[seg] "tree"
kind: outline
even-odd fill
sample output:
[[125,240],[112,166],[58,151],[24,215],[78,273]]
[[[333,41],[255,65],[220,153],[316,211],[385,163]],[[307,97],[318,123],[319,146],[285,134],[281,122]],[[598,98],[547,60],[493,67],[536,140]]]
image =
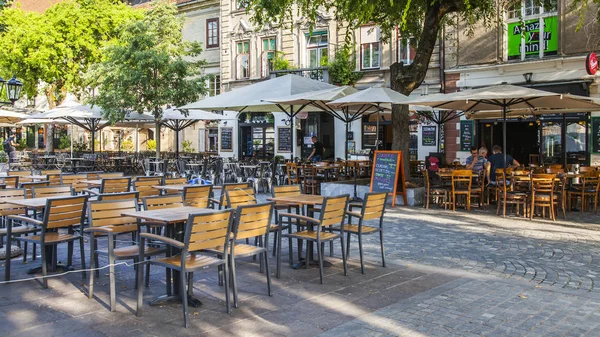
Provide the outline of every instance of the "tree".
[[[274,20],[283,25],[293,21],[296,15],[306,17],[313,26],[317,20],[318,14],[321,10],[333,11],[338,22],[347,28],[346,42],[351,42],[351,35],[360,25],[373,24],[381,27],[381,39],[388,42],[397,26],[400,36],[412,36],[418,41],[413,63],[406,65],[402,63],[394,63],[391,67],[391,88],[407,96],[420,85],[425,77],[434,48],[444,22],[451,16],[457,16],[472,27],[481,22],[491,27],[498,22],[496,5],[502,8],[508,5],[520,4],[520,0],[250,0],[249,10],[252,12],[253,19],[259,26]],[[409,172],[409,120],[408,105],[394,105],[392,113],[393,133],[393,149],[403,150],[405,166],[405,172]],[[548,3],[553,0],[539,0]]]
[[[0,33],[0,49],[4,51],[0,56],[0,73],[7,76],[17,75],[24,83],[24,94],[31,98],[43,92],[51,109],[62,102],[69,91],[82,98],[89,86],[83,79],[90,65],[99,62],[102,56],[101,49],[105,44],[119,38],[121,24],[140,17],[140,13],[118,0],[78,0],[58,3],[43,13],[26,12],[17,7],[6,8],[0,12],[0,26],[5,27]],[[52,142],[48,141],[47,150],[52,151]],[[52,139],[51,133],[47,138]]]
[[194,101],[207,92],[204,77],[200,75],[205,62],[198,57],[202,50],[200,43],[183,41],[182,29],[184,18],[177,16],[177,10],[175,6],[164,1],[159,1],[146,11],[142,19],[124,26],[121,39],[105,47],[105,59],[90,71],[90,77],[97,80],[95,84],[99,90],[97,95],[90,102],[103,108],[107,118],[112,121],[122,120],[128,110],[140,113],[151,112],[155,119],[157,143],[156,150],[157,157],[160,157],[160,123],[164,108],[168,105],[180,106]]

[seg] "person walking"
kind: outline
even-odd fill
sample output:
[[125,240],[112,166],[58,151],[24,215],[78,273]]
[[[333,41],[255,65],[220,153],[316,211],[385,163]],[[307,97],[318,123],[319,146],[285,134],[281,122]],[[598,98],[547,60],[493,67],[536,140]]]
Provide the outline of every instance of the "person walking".
[[316,136],[311,137],[313,144],[313,149],[309,157],[308,156],[308,160],[310,160],[313,162],[318,162],[322,161],[323,155],[325,151],[323,144],[319,141],[318,140]]
[[4,147],[4,151],[8,154],[9,158],[9,163],[15,163],[16,161],[16,147],[18,144],[16,143],[15,136],[14,132],[11,131],[8,138],[4,143],[3,145]]

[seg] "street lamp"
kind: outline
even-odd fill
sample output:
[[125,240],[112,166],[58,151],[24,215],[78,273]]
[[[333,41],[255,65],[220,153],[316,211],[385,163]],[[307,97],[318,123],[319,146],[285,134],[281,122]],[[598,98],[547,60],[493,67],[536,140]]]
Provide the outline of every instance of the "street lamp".
[[14,105],[14,102],[18,100],[20,96],[21,90],[23,85],[14,75],[10,80],[6,81],[0,76],[0,93],[1,95],[4,89],[4,86],[6,86],[6,90],[7,96],[10,102],[1,102],[0,100],[0,105],[4,104],[5,105]]

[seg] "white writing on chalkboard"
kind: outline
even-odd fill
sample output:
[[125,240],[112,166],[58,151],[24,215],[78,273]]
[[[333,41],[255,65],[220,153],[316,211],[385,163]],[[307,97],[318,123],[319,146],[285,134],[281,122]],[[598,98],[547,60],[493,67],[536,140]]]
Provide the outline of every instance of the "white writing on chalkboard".
[[384,153],[380,153],[378,152],[374,159],[372,183],[372,191],[383,192],[393,192],[396,185],[397,179],[396,175],[398,162],[398,154]]
[[291,152],[292,147],[292,143],[291,128],[280,127],[279,129],[278,127],[278,152]]

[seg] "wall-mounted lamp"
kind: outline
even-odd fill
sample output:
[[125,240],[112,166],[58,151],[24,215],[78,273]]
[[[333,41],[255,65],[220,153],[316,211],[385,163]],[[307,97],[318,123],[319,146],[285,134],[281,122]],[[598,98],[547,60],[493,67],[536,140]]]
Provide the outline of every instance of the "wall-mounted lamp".
[[288,119],[283,119],[280,121],[284,122],[285,125],[288,126],[290,125],[290,120]]
[[524,73],[523,76],[525,80],[526,83],[532,83],[532,77],[533,73],[529,72],[528,73]]
[[223,121],[223,125],[226,126],[227,125],[227,121]]

